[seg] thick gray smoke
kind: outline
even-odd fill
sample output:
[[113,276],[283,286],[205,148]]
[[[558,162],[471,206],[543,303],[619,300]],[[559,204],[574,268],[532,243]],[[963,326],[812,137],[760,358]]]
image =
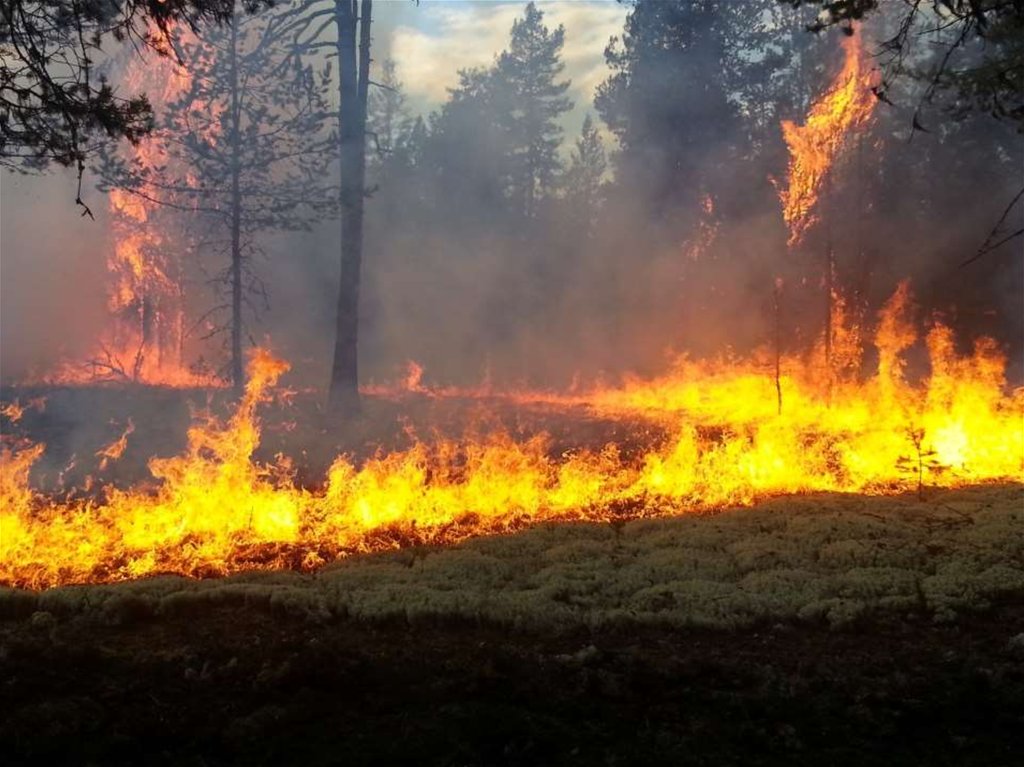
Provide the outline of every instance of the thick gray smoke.
[[[1019,240],[963,269],[1023,182],[1024,135],[983,113],[956,122],[936,103],[929,113],[928,133],[909,130],[921,87],[909,84],[893,106],[879,104],[872,124],[838,163],[821,222],[798,249],[788,250],[775,182],[785,184],[786,156],[778,121],[799,120],[842,60],[837,35],[809,36],[792,10],[770,1],[742,3],[640,3],[629,20],[628,43],[618,42],[596,105],[556,86],[568,78],[557,66],[561,46],[516,48],[514,34],[501,41],[482,69],[465,75],[441,104],[380,89],[370,112],[380,152],[371,155],[363,286],[361,358],[365,379],[394,379],[408,360],[417,360],[436,383],[568,386],[577,375],[589,381],[663,369],[668,349],[710,356],[731,347],[741,352],[771,341],[774,280],[783,278],[783,319],[788,349],[808,348],[821,329],[821,262],[831,242],[841,288],[868,321],[901,279],[910,279],[923,317],[940,312],[965,344],[976,334],[994,335],[1009,353],[1014,378],[1024,377],[1024,277]],[[79,217],[67,173],[25,179],[4,173],[0,240],[2,375],[10,381],[44,370],[64,355],[85,354],[105,320],[104,249],[111,247],[101,192],[88,198],[98,220]],[[254,267],[267,287],[269,306],[251,321],[250,336],[293,362],[295,382],[323,388],[328,377],[338,276],[338,222],[327,218],[310,231],[266,235]],[[376,29],[378,81],[387,57],[409,62],[390,47],[397,25],[436,22],[436,14],[457,12],[445,4],[425,3],[382,18]],[[608,164],[597,185],[587,183],[587,159],[574,150],[583,114],[592,113]],[[523,116],[535,105],[551,111],[531,124]],[[532,102],[525,100],[532,83],[548,95]],[[216,338],[205,347],[210,358],[224,354]],[[887,22],[879,17],[866,31],[875,35]],[[751,32],[755,10],[764,25]],[[398,67],[391,86],[408,75]]]

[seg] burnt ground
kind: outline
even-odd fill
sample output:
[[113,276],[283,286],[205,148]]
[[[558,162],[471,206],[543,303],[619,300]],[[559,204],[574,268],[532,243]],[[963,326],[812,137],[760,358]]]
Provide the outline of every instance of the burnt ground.
[[148,618],[126,625],[109,625],[86,616],[61,622],[47,613],[0,623],[0,734],[5,764],[157,764],[678,765],[1013,765],[1024,751],[1024,649],[1007,640],[1024,630],[1024,595],[956,624],[902,618],[834,630],[821,626],[767,625],[738,631],[670,630],[651,627],[545,634],[460,622],[370,624],[349,620],[316,622],[243,607],[214,607],[201,616]]

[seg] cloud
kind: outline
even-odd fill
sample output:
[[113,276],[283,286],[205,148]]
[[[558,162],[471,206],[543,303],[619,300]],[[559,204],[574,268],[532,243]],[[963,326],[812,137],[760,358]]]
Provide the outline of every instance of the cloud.
[[[440,104],[447,98],[447,89],[457,85],[457,74],[460,69],[491,66],[496,55],[506,47],[513,21],[524,13],[525,2],[447,2],[434,0],[421,4],[416,10],[416,26],[401,24],[392,31],[389,47],[405,89],[413,100],[431,108]],[[566,66],[562,77],[572,79],[570,94],[579,109],[590,109],[596,87],[607,75],[603,53],[610,37],[621,33],[628,7],[613,0],[582,0],[563,2],[538,2],[549,28],[565,25],[566,33],[563,60]]]

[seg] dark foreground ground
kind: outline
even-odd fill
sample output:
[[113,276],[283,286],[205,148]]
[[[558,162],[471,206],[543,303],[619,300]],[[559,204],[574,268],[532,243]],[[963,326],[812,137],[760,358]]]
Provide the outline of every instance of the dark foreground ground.
[[543,635],[462,623],[370,625],[350,620],[317,623],[242,607],[211,608],[205,616],[163,617],[117,627],[84,618],[63,623],[46,614],[0,622],[0,734],[5,764],[224,764],[623,765],[628,764],[1019,765],[1024,751],[1024,648],[1010,639],[1024,630],[1024,597],[951,624],[902,618],[842,628],[775,625],[732,631],[631,628]]

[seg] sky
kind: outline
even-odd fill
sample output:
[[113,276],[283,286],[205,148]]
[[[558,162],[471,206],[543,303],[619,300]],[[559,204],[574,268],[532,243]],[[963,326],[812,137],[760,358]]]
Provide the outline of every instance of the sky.
[[[388,56],[395,61],[398,75],[409,98],[410,106],[415,113],[427,113],[445,101],[448,89],[456,85],[460,69],[490,65],[497,54],[506,47],[514,20],[523,14],[526,0],[423,0],[417,5],[409,0],[387,0],[374,4],[377,20],[375,27],[376,59]],[[575,109],[566,116],[566,124],[574,133],[592,106],[595,89],[608,73],[604,60],[604,51],[611,37],[621,34],[629,6],[614,0],[538,0],[537,5],[544,13],[548,28],[565,27],[564,78],[572,80],[569,95],[575,103]]]

